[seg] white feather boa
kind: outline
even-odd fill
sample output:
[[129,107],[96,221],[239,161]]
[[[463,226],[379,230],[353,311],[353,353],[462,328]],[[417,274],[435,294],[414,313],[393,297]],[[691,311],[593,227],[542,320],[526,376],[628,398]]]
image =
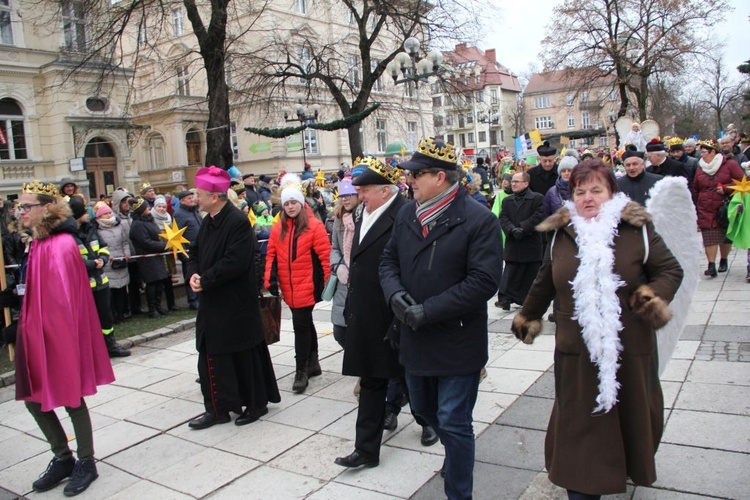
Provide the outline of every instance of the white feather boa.
[[597,365],[599,382],[598,386],[599,392],[593,412],[608,412],[617,403],[617,395],[620,385],[616,378],[619,367],[619,354],[623,348],[618,334],[623,328],[620,318],[621,309],[616,290],[625,284],[614,272],[614,241],[621,218],[621,212],[630,200],[624,193],[617,193],[612,199],[602,204],[598,216],[588,220],[578,215],[574,203],[568,200],[565,205],[570,211],[572,224],[576,232],[576,241],[580,263],[576,276],[572,282],[574,305],[574,318],[581,326],[583,339],[589,352],[590,360]]

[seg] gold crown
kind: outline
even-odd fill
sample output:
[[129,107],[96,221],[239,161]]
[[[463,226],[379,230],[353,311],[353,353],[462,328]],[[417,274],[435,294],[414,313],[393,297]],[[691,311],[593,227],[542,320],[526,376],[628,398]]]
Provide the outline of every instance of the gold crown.
[[38,180],[33,180],[30,182],[22,185],[22,194],[34,194],[50,196],[55,198],[58,196],[58,192],[57,188],[53,183],[45,184]]
[[682,145],[684,144],[684,140],[682,138],[674,136],[669,139],[668,139],[666,143],[669,148],[674,147],[672,146]]
[[133,203],[132,203],[131,207],[134,212],[136,212],[144,205],[145,201],[145,199],[141,197],[137,197]]
[[245,185],[241,183],[238,183],[229,187],[239,195],[241,193],[245,191]]
[[455,149],[453,145],[431,137],[426,139],[421,140],[418,146],[417,152],[423,155],[442,161],[449,162],[455,164],[457,163],[457,157]]
[[402,173],[401,169],[392,167],[392,166],[384,164],[377,158],[368,155],[363,158],[359,157],[355,160],[354,165],[357,166],[364,166],[378,174],[387,180],[392,184],[397,184]]
[[702,140],[698,141],[698,147],[703,147],[707,148],[712,149],[717,152],[721,150],[718,144],[712,139],[704,139],[706,140]]

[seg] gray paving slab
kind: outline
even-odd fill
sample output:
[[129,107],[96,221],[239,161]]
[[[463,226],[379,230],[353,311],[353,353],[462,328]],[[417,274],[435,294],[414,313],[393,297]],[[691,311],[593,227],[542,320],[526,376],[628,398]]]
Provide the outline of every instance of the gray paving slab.
[[739,415],[750,416],[750,387],[726,384],[687,383],[683,384],[674,408],[699,411],[718,412]]
[[657,472],[657,480],[653,487],[700,495],[708,495],[721,498],[742,499],[747,499],[748,491],[747,471],[750,470],[750,458],[747,454],[663,443],[659,448],[656,456]]
[[478,461],[535,471],[541,471],[544,467],[544,460],[543,453],[545,432],[536,430],[494,424],[482,433],[476,443],[476,457]]
[[662,438],[662,442],[695,446],[746,453],[750,453],[750,416],[731,415],[719,413],[713,413],[684,410],[674,410],[670,417],[669,423]]
[[555,395],[554,374],[552,370],[546,372],[534,382],[524,394],[528,396],[547,398],[554,399]]
[[706,327],[703,325],[686,325],[684,329],[680,338],[682,340],[701,340],[703,336]]
[[690,382],[695,382],[715,384],[724,384],[750,386],[750,370],[746,363],[722,361],[703,361],[697,360],[692,363],[687,379]]
[[498,424],[537,430],[546,431],[554,401],[553,399],[535,397],[523,395],[518,398],[498,419],[496,422]]
[[[535,472],[482,462],[476,462],[474,473],[473,498],[477,500],[515,500],[523,493],[536,474]],[[416,494],[412,496],[410,500],[431,500],[445,497],[444,488],[444,480],[439,474],[435,474]]]
[[711,325],[707,326],[702,340],[712,340],[742,342],[750,342],[750,328],[746,325],[733,325],[729,326],[723,325]]

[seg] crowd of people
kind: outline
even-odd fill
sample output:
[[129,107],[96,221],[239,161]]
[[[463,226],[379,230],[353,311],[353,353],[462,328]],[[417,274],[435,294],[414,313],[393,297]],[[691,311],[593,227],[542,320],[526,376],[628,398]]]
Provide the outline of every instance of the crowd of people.
[[[681,284],[684,270],[656,231],[645,207],[653,188],[664,176],[681,177],[694,202],[708,264],[706,277],[729,271],[727,257],[732,245],[719,213],[732,180],[741,180],[749,166],[750,136],[729,133],[719,141],[659,140],[627,145],[617,156],[557,149],[546,142],[537,148],[537,164],[530,169],[509,158],[462,163],[455,148],[439,139],[423,139],[409,160],[385,162],[368,155],[328,177],[306,165],[302,175],[284,172],[275,177],[204,167],[197,172],[192,190],[183,185],[166,197],[145,183],[135,195],[119,187],[110,198],[89,203],[69,178],[56,185],[33,181],[25,185],[15,205],[5,204],[1,215],[8,286],[0,295],[0,305],[16,310],[15,320],[3,329],[4,342],[16,344],[16,389],[50,444],[54,457],[33,488],[45,492],[69,477],[64,494],[80,494],[98,477],[93,454],[93,431],[84,398],[114,379],[109,358],[131,354],[114,340],[116,325],[141,312],[158,319],[176,309],[174,294],[176,263],[159,232],[173,223],[185,230],[187,255],[179,254],[189,309],[196,310],[197,372],[206,411],[188,423],[194,431],[231,422],[230,411],[238,414],[235,425],[247,425],[261,418],[281,398],[260,317],[259,295],[280,295],[291,310],[296,367],[291,392],[304,394],[311,378],[322,375],[313,309],[322,299],[323,289],[333,283],[331,318],[334,338],[343,348],[342,374],[357,377],[358,406],[353,452],[333,461],[344,468],[379,466],[382,434],[397,428],[399,411],[407,404],[421,428],[424,447],[443,442],[446,457],[441,471],[448,499],[472,497],[474,454],[472,414],[488,357],[488,301],[497,293],[496,308],[520,307],[511,331],[527,345],[541,332],[543,316],[553,302],[549,320],[555,323],[556,396],[547,434],[544,459],[551,481],[566,489],[570,499],[591,499],[625,490],[626,480],[648,486],[656,480],[654,457],[664,427],[654,332],[671,320],[669,305]],[[66,408],[78,439],[77,461],[53,409]]]

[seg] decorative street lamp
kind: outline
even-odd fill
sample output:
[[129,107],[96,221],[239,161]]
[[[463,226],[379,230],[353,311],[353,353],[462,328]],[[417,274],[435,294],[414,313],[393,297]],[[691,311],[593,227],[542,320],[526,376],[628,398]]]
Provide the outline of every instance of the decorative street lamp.
[[306,164],[306,151],[308,143],[312,144],[316,143],[314,138],[308,138],[307,130],[309,129],[309,126],[316,123],[318,119],[320,110],[320,106],[316,104],[308,107],[304,94],[297,94],[296,99],[297,103],[294,109],[294,117],[292,117],[291,110],[287,108],[284,109],[284,118],[286,122],[298,122],[303,125],[303,129],[301,130],[303,163],[303,171]]
[[405,40],[403,45],[406,52],[400,52],[395,57],[386,67],[386,71],[393,79],[395,84],[403,83],[414,82],[418,105],[418,112],[420,121],[422,136],[426,137],[424,120],[419,90],[419,82],[439,73],[440,68],[443,58],[442,54],[436,50],[429,52],[425,58],[419,58],[420,41],[414,37],[410,37]]

